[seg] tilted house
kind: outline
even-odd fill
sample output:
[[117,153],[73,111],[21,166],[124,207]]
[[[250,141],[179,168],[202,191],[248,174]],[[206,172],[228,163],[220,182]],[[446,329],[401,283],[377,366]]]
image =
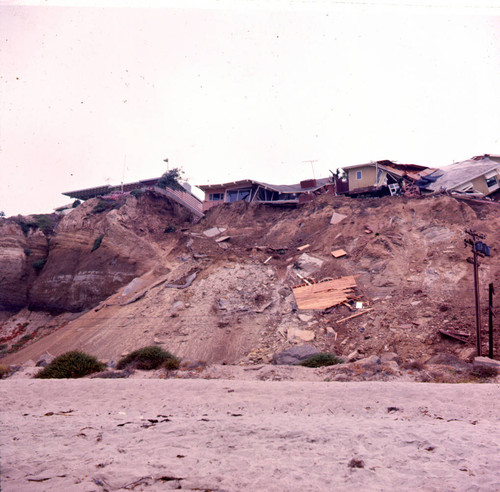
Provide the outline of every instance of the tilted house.
[[186,183],[182,185],[186,189],[182,191],[169,188],[160,188],[157,184],[160,177],[114,186],[104,185],[96,187],[66,192],[62,194],[75,199],[86,200],[97,197],[110,198],[115,198],[119,195],[129,193],[134,190],[151,190],[163,196],[165,196],[178,203],[190,210],[195,216],[199,218],[203,217],[202,208],[202,203],[190,190],[190,185]]
[[396,194],[402,191],[406,188],[411,187],[422,177],[435,171],[424,166],[412,164],[399,164],[386,159],[369,163],[346,166],[342,168],[347,175],[348,191],[344,192],[349,195],[371,194],[372,195]]
[[444,191],[482,197],[485,196],[500,196],[500,156],[484,154],[465,161],[454,163],[436,170],[431,174],[422,178],[417,184],[421,187],[433,192]]
[[216,205],[223,203],[230,203],[242,200],[249,202],[255,202],[273,205],[294,205],[311,200],[316,195],[324,193],[333,193],[334,184],[330,178],[322,178],[303,181],[297,184],[289,185],[275,185],[249,179],[219,184],[199,185],[198,188],[205,192],[205,199],[203,203],[203,212]]

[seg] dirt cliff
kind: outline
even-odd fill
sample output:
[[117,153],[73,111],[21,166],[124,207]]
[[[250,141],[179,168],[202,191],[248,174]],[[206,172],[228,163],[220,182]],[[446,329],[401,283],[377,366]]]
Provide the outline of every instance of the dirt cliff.
[[[224,204],[211,209],[200,223],[194,224],[189,214],[167,200],[148,194],[137,199],[130,197],[121,207],[95,213],[96,199],[86,202],[60,221],[50,242],[47,264],[27,289],[27,307],[62,312],[77,311],[81,314],[60,314],[25,342],[20,349],[6,355],[2,363],[24,362],[48,351],[54,355],[77,348],[110,360],[141,346],[156,343],[187,359],[224,363],[268,362],[276,352],[306,341],[317,348],[346,356],[353,353],[361,356],[391,351],[406,359],[425,359],[443,350],[467,358],[475,352],[472,267],[465,259],[471,254],[464,246],[465,228],[472,228],[487,235],[486,242],[492,246],[492,256],[481,260],[480,276],[483,314],[487,314],[485,293],[488,283],[499,284],[500,268],[497,256],[499,207],[497,203],[460,201],[450,197],[358,199],[326,196],[295,209],[275,208],[244,203]],[[364,303],[361,310],[348,303],[325,311],[297,311],[292,287],[303,282],[356,275],[358,301]],[[3,322],[3,338],[19,331],[9,344],[41,327],[27,308]],[[20,239],[17,247],[8,242],[11,257],[19,258],[17,269],[1,280],[5,286],[22,276],[20,249],[24,243]],[[439,335],[439,328],[472,333],[465,344]],[[333,212],[347,216],[340,223],[330,224]],[[100,248],[90,253],[95,239],[104,234]],[[334,259],[332,250],[344,249],[347,255]],[[10,304],[22,307],[22,295]],[[344,320],[369,308],[364,314]]]

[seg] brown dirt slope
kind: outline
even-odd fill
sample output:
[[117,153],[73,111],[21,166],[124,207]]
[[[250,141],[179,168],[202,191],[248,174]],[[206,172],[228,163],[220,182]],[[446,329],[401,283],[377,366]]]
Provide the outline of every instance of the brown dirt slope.
[[[88,213],[86,221],[60,222],[61,234],[85,235],[85,246],[100,232],[111,236],[107,255],[96,267],[96,279],[103,270],[108,275],[126,274],[118,284],[109,283],[115,293],[91,308],[40,339],[30,340],[17,352],[8,354],[1,363],[21,363],[48,351],[54,355],[77,348],[106,359],[114,359],[133,349],[156,343],[187,359],[221,363],[268,362],[274,353],[306,340],[319,349],[346,356],[354,351],[363,356],[392,350],[404,359],[426,359],[437,352],[450,352],[465,358],[474,352],[474,335],[466,343],[444,338],[437,330],[444,328],[474,333],[472,266],[465,259],[471,254],[464,246],[464,228],[472,228],[487,235],[486,242],[492,246],[492,256],[481,260],[480,276],[483,317],[486,321],[486,290],[489,282],[499,286],[500,274],[497,243],[500,236],[498,203],[460,201],[448,196],[437,196],[420,199],[389,197],[378,199],[353,199],[326,196],[296,209],[273,208],[243,203],[224,204],[212,209],[200,223],[193,225],[188,217],[179,217],[174,210],[166,211],[151,197],[129,200],[122,209],[105,212],[98,218]],[[356,274],[358,299],[372,311],[343,322],[338,321],[359,312],[345,304],[328,311],[296,311],[291,287],[303,282],[297,274],[317,280]],[[62,281],[74,257],[67,247],[55,246],[64,266],[60,271],[52,264],[46,274],[54,291],[61,287],[55,298],[60,303],[71,294],[70,286]],[[4,323],[4,332],[26,322],[27,313],[22,311]],[[212,239],[202,232],[216,226],[227,230]],[[177,219],[175,232],[163,233],[168,217]],[[329,225],[333,211],[348,216],[339,224]],[[330,251],[343,248],[347,256],[334,258]],[[116,255],[121,260],[113,270],[108,264]],[[216,238],[228,235],[229,241],[217,243]],[[195,273],[196,277],[188,287],[184,283]],[[302,251],[296,249],[305,244],[311,245]],[[84,264],[80,270],[91,271]],[[496,354],[500,347],[497,339]]]

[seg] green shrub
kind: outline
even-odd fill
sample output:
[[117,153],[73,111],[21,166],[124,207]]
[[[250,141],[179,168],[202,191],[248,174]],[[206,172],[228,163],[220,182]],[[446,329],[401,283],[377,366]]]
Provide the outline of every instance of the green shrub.
[[115,209],[119,209],[124,205],[125,201],[123,197],[116,200],[110,199],[99,198],[99,202],[95,206],[91,212],[96,214]]
[[106,366],[95,357],[79,351],[71,351],[57,357],[49,364],[40,371],[35,377],[45,379],[79,378],[93,373],[103,371]]
[[319,353],[315,354],[300,363],[302,366],[315,368],[325,366],[329,366],[342,363],[344,361],[333,354],[324,352]]
[[42,270],[47,261],[46,257],[42,259],[36,260],[32,263],[33,268],[38,272]]
[[113,204],[112,202],[101,199],[99,201],[93,209],[92,212],[95,213],[101,213],[105,211],[109,210],[113,208]]
[[31,254],[31,249],[27,248],[25,248],[24,251],[25,255],[29,257]]
[[24,235],[27,236],[30,230],[30,225],[28,225],[28,224],[21,215],[19,215],[11,220],[15,221],[14,222],[20,226]]
[[23,216],[19,215],[12,220],[19,225],[26,237],[31,229],[40,229],[46,236],[53,234],[55,226],[57,223],[58,219],[55,215],[45,214],[36,214],[28,223]]
[[171,233],[176,232],[177,228],[171,225],[169,225],[165,228],[164,233]]
[[49,235],[53,233],[55,224],[53,219],[50,215],[46,214],[33,215],[33,220],[28,223],[28,226],[34,229],[40,229],[45,235]]
[[490,366],[480,366],[473,368],[471,371],[471,375],[479,379],[484,379],[496,377],[498,374],[498,370],[496,367]]
[[138,198],[143,195],[144,191],[145,190],[139,189],[135,189],[131,191],[130,194],[135,197]]
[[156,369],[160,367],[165,367],[168,369],[174,369],[178,368],[180,364],[180,360],[169,352],[157,346],[148,346],[132,352],[118,361],[117,369],[123,369],[128,366],[131,366],[138,369],[147,370]]
[[156,185],[157,186],[164,189],[169,188],[175,190],[182,191],[186,191],[180,182],[182,178],[183,171],[178,168],[174,168],[168,171],[163,174],[157,182]]
[[101,245],[102,241],[104,237],[104,234],[100,234],[95,240],[92,248],[91,251],[92,252],[98,249]]

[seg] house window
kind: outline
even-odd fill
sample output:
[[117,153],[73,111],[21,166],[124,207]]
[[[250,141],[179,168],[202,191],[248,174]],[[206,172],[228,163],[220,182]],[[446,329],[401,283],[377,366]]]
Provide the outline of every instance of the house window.
[[247,188],[249,189],[244,189],[228,190],[227,193],[227,201],[232,203],[238,201],[243,200],[250,201],[251,189],[252,188]]
[[224,198],[224,193],[210,193],[209,196],[209,201],[222,201]]
[[357,171],[356,174],[356,178],[357,180],[361,180],[362,178],[362,171]]
[[486,177],[486,183],[488,187],[489,188],[493,188],[497,186],[498,184],[498,179],[496,175],[492,175],[494,176]]

